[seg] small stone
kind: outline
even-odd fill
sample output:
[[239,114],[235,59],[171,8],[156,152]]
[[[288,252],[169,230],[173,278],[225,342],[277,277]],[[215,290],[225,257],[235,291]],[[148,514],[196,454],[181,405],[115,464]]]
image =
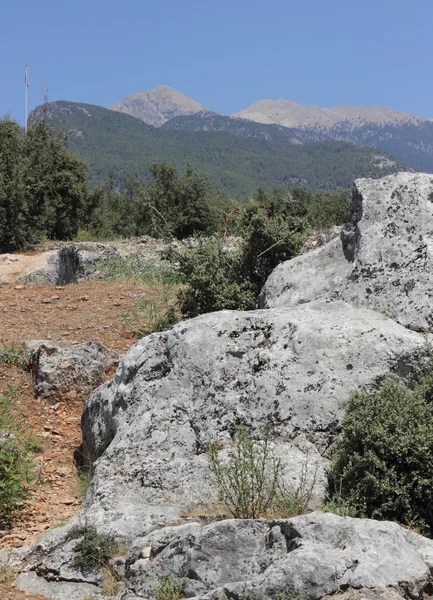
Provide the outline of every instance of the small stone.
[[141,559],[145,559],[149,560],[151,556],[151,546],[147,546],[142,549],[140,556]]
[[62,504],[69,505],[73,505],[75,503],[76,499],[74,498],[65,498],[60,501]]
[[73,471],[72,470],[71,468],[65,466],[61,466],[57,468],[55,472],[62,477],[67,477],[71,476]]

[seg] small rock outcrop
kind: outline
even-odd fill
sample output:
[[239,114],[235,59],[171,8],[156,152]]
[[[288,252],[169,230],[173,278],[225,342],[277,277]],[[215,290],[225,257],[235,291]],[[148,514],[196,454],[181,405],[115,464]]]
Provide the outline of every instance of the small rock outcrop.
[[120,253],[117,248],[111,245],[92,242],[68,244],[58,252],[58,263],[57,284],[62,285],[84,281],[90,278],[102,263]]
[[316,299],[343,300],[355,305],[375,309],[391,317],[406,327],[421,332],[433,325],[433,311],[431,305],[433,288],[433,175],[418,173],[399,173],[379,180],[365,179],[355,181],[352,196],[352,203],[348,223],[343,227],[340,237],[311,252],[281,264],[273,272],[261,292],[260,308],[272,308],[302,304]]
[[29,358],[33,377],[35,397],[46,400],[55,399],[72,399],[89,393],[106,381],[105,373],[118,362],[118,355],[99,342],[94,341],[67,347],[56,346],[47,341],[27,341],[24,346]]

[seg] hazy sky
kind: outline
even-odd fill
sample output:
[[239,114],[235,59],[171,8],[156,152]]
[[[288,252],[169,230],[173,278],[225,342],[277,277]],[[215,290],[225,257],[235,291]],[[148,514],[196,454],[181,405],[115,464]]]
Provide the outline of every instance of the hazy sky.
[[344,104],[384,106],[433,118],[433,0],[427,0],[190,0],[71,0],[6,0],[1,6],[0,45],[0,116],[9,112],[22,123],[24,114],[24,65],[29,64],[29,108],[41,103],[44,93],[41,88],[49,89],[49,99],[79,101],[108,107],[133,92],[145,91],[163,83],[175,88],[217,112],[230,113],[246,107],[260,99],[287,98],[303,104],[328,107]]

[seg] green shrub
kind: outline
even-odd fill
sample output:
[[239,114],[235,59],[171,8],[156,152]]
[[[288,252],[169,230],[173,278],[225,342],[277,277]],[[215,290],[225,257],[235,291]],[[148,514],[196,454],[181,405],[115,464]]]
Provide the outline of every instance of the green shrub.
[[12,345],[2,349],[0,349],[0,361],[6,364],[13,365],[25,370],[29,370],[29,360],[25,353],[22,344],[12,344]]
[[182,314],[189,318],[205,313],[224,309],[247,310],[255,307],[255,296],[252,284],[244,278],[241,272],[241,260],[240,251],[227,252],[223,250],[223,243],[221,239],[214,238],[202,244],[196,249],[191,249],[171,257],[178,265],[183,278],[187,283],[186,287],[181,289],[178,295]]
[[0,395],[0,527],[5,526],[11,522],[16,514],[20,510],[22,502],[29,496],[30,485],[34,478],[32,452],[39,449],[33,436],[25,429],[23,421],[14,416],[14,408],[15,392],[11,389],[4,395]]
[[229,251],[224,249],[224,238],[214,238],[193,249],[181,254],[172,251],[167,253],[168,259],[177,264],[183,279],[187,285],[180,291],[179,296],[182,314],[187,317],[193,317],[203,313],[226,309],[245,310],[255,309],[257,296],[270,273],[279,263],[296,255],[302,246],[307,230],[307,222],[306,209],[292,199],[281,194],[268,197],[263,192],[258,200],[252,200],[244,205],[235,218],[237,224],[231,224],[232,231],[242,236],[243,240],[238,249]]
[[218,444],[214,443],[209,446],[207,453],[210,468],[215,478],[219,499],[235,518],[257,518],[266,516],[289,517],[304,513],[307,509],[312,493],[316,477],[310,478],[308,461],[306,461],[299,485],[295,488],[290,488],[283,483],[283,475],[285,464],[272,450],[269,430],[265,430],[261,442],[253,441],[245,427],[238,427],[235,442],[235,446],[226,461],[220,457]]
[[79,539],[73,550],[75,556],[73,562],[73,566],[85,572],[94,568],[106,566],[108,562],[116,553],[118,548],[114,537],[104,534],[98,532],[95,526],[84,525],[72,528],[67,537],[68,540]]
[[341,490],[341,497],[358,515],[379,519],[394,520],[407,525],[414,525],[431,532],[433,524],[433,377],[425,377],[412,391],[401,382],[386,381],[377,393],[370,395],[358,391],[352,396],[342,426],[342,432],[334,459],[333,472],[336,488]]
[[185,586],[186,576],[179,580],[174,578],[169,572],[161,577],[157,585],[155,592],[155,600],[181,600],[184,596],[183,592]]

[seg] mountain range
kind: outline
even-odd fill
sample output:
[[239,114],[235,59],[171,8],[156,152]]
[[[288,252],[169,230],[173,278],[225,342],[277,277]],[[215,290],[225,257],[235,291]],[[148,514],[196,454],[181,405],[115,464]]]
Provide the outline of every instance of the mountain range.
[[[325,140],[320,142],[302,143],[290,137],[290,130],[280,126],[260,124],[245,120],[233,119],[204,111],[173,117],[158,128],[126,113],[87,104],[62,101],[42,105],[32,112],[31,119],[44,118],[54,127],[67,133],[69,148],[87,161],[90,171],[90,180],[95,183],[110,179],[120,188],[130,176],[145,181],[150,179],[149,167],[153,162],[169,161],[183,172],[188,163],[194,168],[207,174],[214,187],[235,196],[246,196],[259,187],[270,189],[277,187],[287,189],[296,185],[303,185],[315,190],[333,190],[348,189],[357,177],[378,177],[401,170],[409,170],[405,163],[373,148],[362,148],[350,143]],[[178,102],[172,103],[166,98],[164,102],[158,102],[159,121],[181,110],[193,111],[193,105],[183,106]],[[200,121],[200,127],[193,123],[189,127],[190,119]],[[210,128],[205,122],[215,125]]]
[[262,100],[245,109],[228,116],[218,114],[179,92],[166,86],[160,86],[148,92],[132,94],[111,108],[133,116],[155,127],[194,131],[222,131],[248,137],[257,137],[272,141],[295,144],[323,141],[345,141],[361,146],[373,147],[391,154],[417,170],[433,172],[433,119],[418,116],[380,107],[356,107],[347,105],[329,109],[306,106],[287,100]]

